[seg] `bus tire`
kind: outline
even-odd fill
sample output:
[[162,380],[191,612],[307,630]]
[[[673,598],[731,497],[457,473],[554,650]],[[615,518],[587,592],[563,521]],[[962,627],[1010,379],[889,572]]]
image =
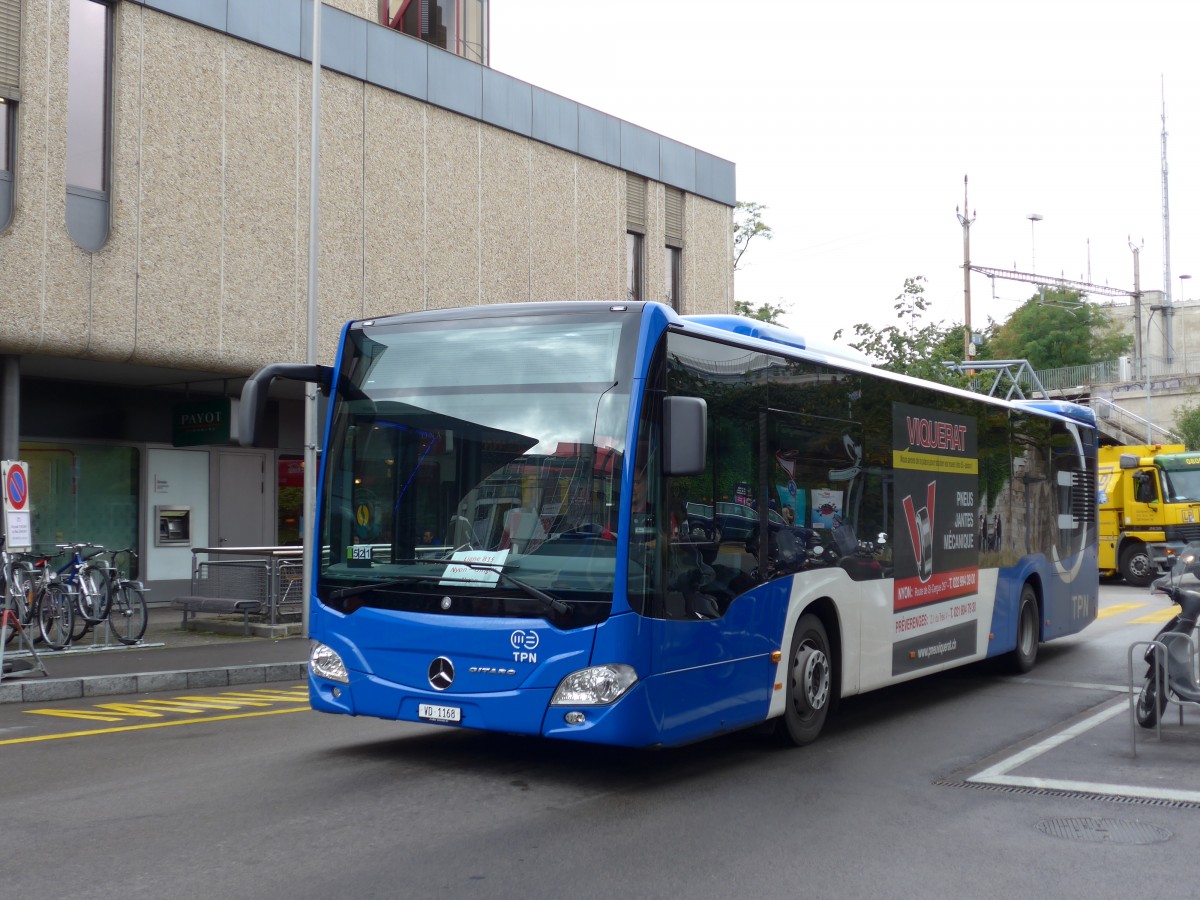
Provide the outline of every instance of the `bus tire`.
[[1129,584],[1137,586],[1147,586],[1153,582],[1157,574],[1156,568],[1145,545],[1141,543],[1133,543],[1126,546],[1121,553],[1119,568],[1122,576]]
[[1032,586],[1027,583],[1022,587],[1017,620],[1016,645],[1010,658],[1012,668],[1019,673],[1026,673],[1033,669],[1037,657],[1040,635],[1039,622],[1040,618],[1036,593]]
[[826,631],[820,619],[812,614],[805,614],[797,621],[791,644],[785,711],[776,732],[785,742],[803,747],[817,739],[824,725],[832,698],[833,672],[832,656]]

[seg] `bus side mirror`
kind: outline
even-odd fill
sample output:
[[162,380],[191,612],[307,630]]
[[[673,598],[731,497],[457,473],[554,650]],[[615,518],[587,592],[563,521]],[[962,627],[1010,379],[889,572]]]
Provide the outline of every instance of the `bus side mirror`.
[[664,433],[663,474],[667,476],[689,476],[702,474],[706,468],[707,426],[707,411],[706,402],[703,398],[674,396],[665,398],[663,411]]
[[243,386],[239,411],[239,443],[247,448],[257,446],[268,399],[268,393],[271,383],[278,378],[315,383],[328,393],[332,380],[332,369],[328,366],[296,364],[271,364],[261,368],[248,378]]

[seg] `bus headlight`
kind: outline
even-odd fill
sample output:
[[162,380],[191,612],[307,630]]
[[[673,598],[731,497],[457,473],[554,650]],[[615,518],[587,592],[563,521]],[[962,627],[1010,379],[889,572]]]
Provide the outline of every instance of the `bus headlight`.
[[616,701],[638,681],[636,671],[630,666],[622,664],[608,664],[576,671],[566,676],[559,684],[551,700],[551,706],[575,705],[584,706],[608,705]]
[[341,657],[331,648],[319,642],[314,641],[311,648],[309,662],[310,670],[314,675],[329,680],[348,684],[349,679],[347,670]]

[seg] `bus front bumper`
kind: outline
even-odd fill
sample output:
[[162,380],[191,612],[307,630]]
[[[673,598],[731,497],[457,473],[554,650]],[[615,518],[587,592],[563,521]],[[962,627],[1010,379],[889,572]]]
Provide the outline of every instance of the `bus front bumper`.
[[605,706],[550,706],[553,689],[527,687],[517,690],[470,694],[441,693],[387,681],[376,676],[350,671],[346,682],[335,681],[315,675],[310,668],[308,677],[310,704],[315,711],[356,716],[367,716],[407,722],[632,747],[654,746],[659,739],[642,683],[636,684],[618,700]]

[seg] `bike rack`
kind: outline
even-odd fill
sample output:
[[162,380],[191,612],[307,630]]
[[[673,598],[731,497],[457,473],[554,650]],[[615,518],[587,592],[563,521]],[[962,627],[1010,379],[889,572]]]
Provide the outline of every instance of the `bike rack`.
[[[1164,641],[1156,639],[1133,642],[1129,647],[1127,655],[1128,669],[1129,713],[1132,756],[1137,757],[1136,741],[1138,726],[1136,719],[1136,707],[1139,690],[1134,677],[1134,653],[1140,646],[1153,653],[1154,678],[1158,696],[1166,698],[1162,714],[1156,718],[1155,728],[1156,740],[1161,742],[1161,725],[1167,706],[1173,703],[1178,707],[1179,725],[1184,725],[1183,710],[1185,705],[1200,708],[1200,704],[1181,700],[1171,697],[1168,688],[1167,666],[1168,648]],[[1194,634],[1168,633],[1172,640],[1179,639],[1187,640],[1193,678],[1197,679],[1198,667],[1198,648]]]
[[[14,667],[9,673],[10,677],[23,677],[34,672],[39,672],[45,677],[50,676],[34,646],[33,641],[26,633],[8,597],[0,608],[0,682],[4,679],[6,665],[12,666],[13,662],[5,660],[5,657],[31,657],[35,663],[26,670],[18,670]],[[7,640],[2,636],[3,628],[12,628],[18,637],[18,647],[25,645],[27,651],[6,651]]]

